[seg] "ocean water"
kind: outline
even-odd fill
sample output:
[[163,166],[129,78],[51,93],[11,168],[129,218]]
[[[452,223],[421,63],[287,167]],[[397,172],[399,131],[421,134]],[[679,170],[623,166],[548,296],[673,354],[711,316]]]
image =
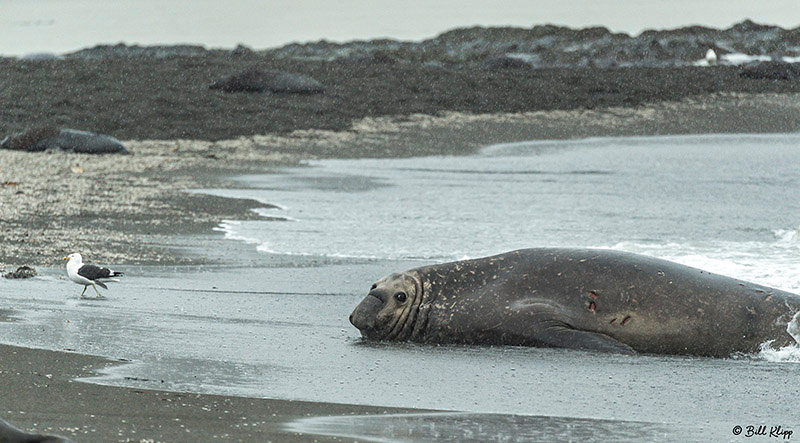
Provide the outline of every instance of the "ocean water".
[[265,254],[338,257],[363,259],[445,261],[485,256],[519,248],[549,246],[610,248],[651,255],[731,276],[797,292],[800,284],[800,134],[781,135],[724,135],[633,138],[603,138],[574,141],[546,141],[490,146],[473,156],[394,159],[328,160],[308,163],[308,167],[274,171],[263,175],[238,177],[243,189],[197,191],[220,196],[254,199],[278,207],[255,209],[270,221],[223,221],[218,228],[228,239],[246,241]]
[[667,356],[622,356],[557,349],[364,343],[346,318],[375,280],[388,273],[436,262],[487,255],[521,247],[558,246],[612,248],[655,256],[800,293],[800,134],[616,138],[495,145],[471,156],[367,160],[328,160],[236,179],[237,188],[192,191],[262,201],[262,221],[225,220],[206,238],[193,239],[199,251],[227,258],[232,265],[195,267],[141,267],[113,265],[127,274],[121,283],[111,284],[104,300],[78,298],[81,288],[66,279],[63,268],[40,269],[42,276],[29,281],[0,280],[0,308],[11,321],[0,322],[1,342],[37,348],[72,351],[131,361],[84,381],[112,385],[269,398],[403,407],[459,412],[443,414],[424,413],[375,417],[316,417],[285,424],[289,430],[369,441],[477,441],[562,440],[585,441],[742,441],[734,426],[778,426],[800,433],[796,385],[800,375],[800,348],[793,346],[723,359]]

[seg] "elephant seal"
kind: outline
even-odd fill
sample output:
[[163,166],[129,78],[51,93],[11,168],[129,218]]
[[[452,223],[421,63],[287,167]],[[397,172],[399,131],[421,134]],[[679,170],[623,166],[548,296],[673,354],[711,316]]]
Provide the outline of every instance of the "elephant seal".
[[25,432],[13,426],[4,420],[0,418],[0,443],[73,443],[72,440],[63,437],[50,435],[34,434]]
[[33,152],[38,152],[48,150],[64,151],[80,153],[99,154],[117,153],[122,154],[129,153],[123,144],[114,137],[85,131],[70,129],[60,129],[52,127],[41,127],[8,136],[0,142],[0,148]]
[[573,249],[524,249],[490,257],[426,266],[386,276],[374,284],[366,297],[351,314],[350,321],[367,340],[406,340],[416,342],[556,347],[626,353],[643,353],[723,357],[735,352],[756,352],[765,341],[774,340],[773,345],[782,346],[795,342],[787,330],[799,319],[792,316],[800,311],[800,296],[651,257],[610,250]]
[[228,93],[239,92],[259,92],[269,91],[275,93],[310,94],[325,93],[325,86],[321,83],[308,75],[279,71],[267,71],[251,68],[237,74],[224,78],[210,85],[209,89],[218,89]]

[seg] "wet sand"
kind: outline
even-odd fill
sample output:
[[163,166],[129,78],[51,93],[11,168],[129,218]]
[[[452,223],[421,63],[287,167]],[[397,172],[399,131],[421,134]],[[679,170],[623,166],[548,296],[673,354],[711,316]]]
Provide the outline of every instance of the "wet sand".
[[25,431],[66,436],[78,442],[99,441],[157,441],[166,442],[189,441],[340,441],[342,439],[303,435],[283,429],[285,423],[305,416],[398,413],[403,409],[247,398],[230,396],[202,395],[104,386],[74,381],[75,377],[91,376],[93,370],[120,363],[96,357],[66,352],[57,352],[0,345],[0,359],[3,363],[0,372],[3,382],[0,386],[0,409],[4,419]]

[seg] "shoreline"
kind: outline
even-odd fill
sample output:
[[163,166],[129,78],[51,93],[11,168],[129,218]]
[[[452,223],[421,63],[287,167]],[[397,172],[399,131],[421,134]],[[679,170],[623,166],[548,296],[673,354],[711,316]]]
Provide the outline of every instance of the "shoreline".
[[207,234],[223,219],[249,220],[259,216],[249,209],[265,206],[257,201],[227,199],[187,192],[192,189],[235,186],[227,178],[248,173],[262,173],[275,168],[301,166],[305,160],[332,158],[390,158],[439,155],[469,155],[490,144],[537,140],[616,136],[635,136],[722,133],[800,132],[800,94],[715,94],[697,98],[628,108],[618,107],[595,110],[544,111],[516,114],[481,114],[446,113],[440,116],[420,115],[368,118],[355,122],[348,131],[298,130],[286,135],[271,134],[218,141],[186,140],[156,140],[124,141],[132,155],[95,155],[53,152],[33,153],[0,149],[0,218],[4,223],[0,238],[6,247],[0,253],[0,269],[8,272],[21,265],[59,265],[62,257],[78,246],[90,262],[106,264],[213,264],[215,260],[187,253],[172,242],[176,234],[192,235]]

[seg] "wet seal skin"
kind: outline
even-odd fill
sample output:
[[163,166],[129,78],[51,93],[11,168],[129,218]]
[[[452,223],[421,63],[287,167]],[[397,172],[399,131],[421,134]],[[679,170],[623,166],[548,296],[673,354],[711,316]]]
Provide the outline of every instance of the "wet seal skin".
[[73,443],[72,440],[59,436],[35,434],[25,432],[13,426],[2,419],[0,419],[0,443]]
[[518,250],[490,257],[426,266],[387,276],[374,283],[367,296],[351,313],[350,320],[367,340],[405,341],[437,343],[555,347],[624,353],[642,353],[723,357],[735,352],[757,352],[764,341],[773,340],[772,346],[784,346],[795,342],[789,332],[797,329],[800,296],[656,258],[618,251],[582,249],[542,249]]

